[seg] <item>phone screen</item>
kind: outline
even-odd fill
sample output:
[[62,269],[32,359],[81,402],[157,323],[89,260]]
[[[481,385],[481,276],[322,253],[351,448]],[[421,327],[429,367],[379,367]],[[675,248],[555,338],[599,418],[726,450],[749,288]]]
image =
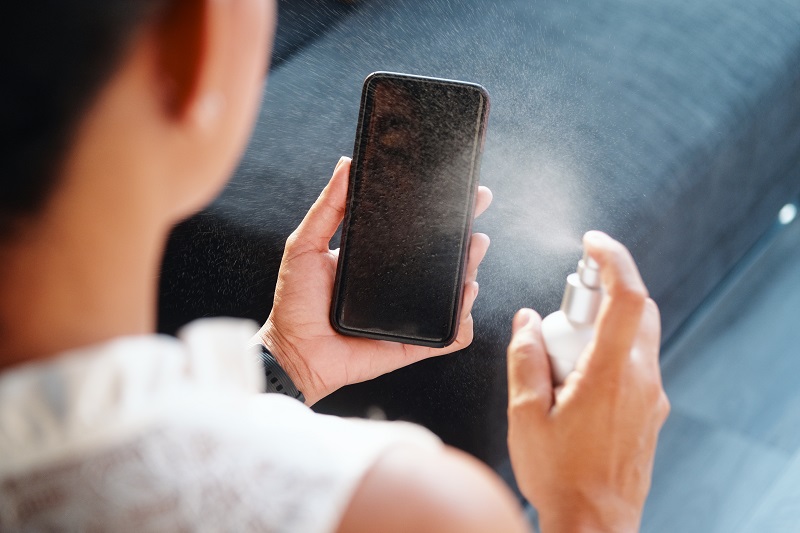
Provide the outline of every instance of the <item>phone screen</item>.
[[376,72],[365,81],[360,121],[350,179],[350,187],[332,319],[336,328],[345,333],[431,345],[442,346],[455,339],[461,300],[465,262],[470,235],[483,135],[488,111],[488,99],[485,90],[478,85]]

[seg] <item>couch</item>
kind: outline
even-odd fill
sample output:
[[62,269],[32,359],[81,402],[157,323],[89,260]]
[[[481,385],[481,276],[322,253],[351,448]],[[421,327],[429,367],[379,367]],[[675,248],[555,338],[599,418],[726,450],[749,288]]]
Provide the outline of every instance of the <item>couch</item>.
[[283,244],[327,181],[340,155],[351,155],[362,81],[373,70],[388,70],[481,82],[493,100],[480,181],[495,192],[494,205],[475,226],[492,237],[492,246],[479,274],[481,293],[474,310],[475,340],[468,349],[453,355],[420,363],[367,383],[347,387],[314,406],[321,412],[363,417],[367,412],[418,422],[508,476],[505,408],[506,394],[505,353],[513,312],[526,305],[546,314],[558,308],[565,280],[580,258],[580,235],[590,228],[605,230],[629,246],[663,315],[663,342],[668,342],[715,287],[771,225],[780,207],[800,192],[800,6],[796,0],[570,0],[363,0],[347,3],[334,0],[282,0],[278,33],[262,108],[249,147],[229,186],[211,206],[178,226],[170,239],[161,275],[160,330],[169,333],[198,316],[232,315],[264,321],[270,310]]

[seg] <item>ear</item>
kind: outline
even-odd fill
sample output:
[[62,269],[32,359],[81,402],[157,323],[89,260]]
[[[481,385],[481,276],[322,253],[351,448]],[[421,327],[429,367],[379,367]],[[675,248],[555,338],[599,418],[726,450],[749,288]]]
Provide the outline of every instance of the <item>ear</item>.
[[156,128],[160,151],[165,157],[163,174],[169,178],[160,178],[166,188],[166,203],[174,207],[174,216],[181,218],[211,201],[230,175],[246,145],[261,99],[266,63],[275,26],[275,0],[168,0],[168,5],[159,18],[153,21],[149,55],[160,118]]
[[242,73],[256,73],[257,78],[263,80],[276,20],[276,3],[272,0],[170,0],[155,25],[159,76],[164,109],[171,118],[181,121],[187,119],[204,131],[213,128],[223,109],[242,97],[241,90],[250,81],[242,78]]
[[207,56],[211,48],[212,10],[207,0],[175,0],[168,3],[156,26],[158,43],[158,64],[162,87],[162,100],[166,113],[178,120],[184,119],[192,112],[195,101],[199,98],[202,91],[201,85]]

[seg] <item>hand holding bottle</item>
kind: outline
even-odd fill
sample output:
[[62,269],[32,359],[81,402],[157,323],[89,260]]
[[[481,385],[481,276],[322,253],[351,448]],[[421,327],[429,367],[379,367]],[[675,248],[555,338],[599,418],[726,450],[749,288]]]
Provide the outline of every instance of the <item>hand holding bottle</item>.
[[648,294],[631,256],[624,246],[602,233],[590,231],[583,239],[589,256],[598,263],[604,295],[600,309],[594,337],[559,391],[554,393],[550,362],[544,348],[540,318],[533,310],[525,309],[518,312],[513,323],[514,334],[508,350],[509,392],[509,446],[512,463],[521,491],[539,511],[541,528],[546,533],[561,531],[636,531],[640,523],[642,510],[649,488],[658,433],[669,412],[669,403],[663,391],[659,367],[660,319],[657,307]]

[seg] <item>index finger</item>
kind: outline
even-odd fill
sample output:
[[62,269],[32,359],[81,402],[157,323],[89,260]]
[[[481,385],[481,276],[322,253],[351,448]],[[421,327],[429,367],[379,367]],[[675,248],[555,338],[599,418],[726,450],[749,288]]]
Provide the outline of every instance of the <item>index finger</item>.
[[595,355],[603,360],[627,360],[639,330],[641,319],[648,293],[637,267],[630,253],[625,246],[602,232],[591,231],[584,236],[584,244],[587,254],[599,264],[602,285],[606,293],[602,303],[596,326],[595,339]]
[[476,199],[474,211],[474,218],[479,217],[482,213],[486,211],[490,205],[492,201],[493,197],[491,190],[487,187],[483,186],[479,186]]

